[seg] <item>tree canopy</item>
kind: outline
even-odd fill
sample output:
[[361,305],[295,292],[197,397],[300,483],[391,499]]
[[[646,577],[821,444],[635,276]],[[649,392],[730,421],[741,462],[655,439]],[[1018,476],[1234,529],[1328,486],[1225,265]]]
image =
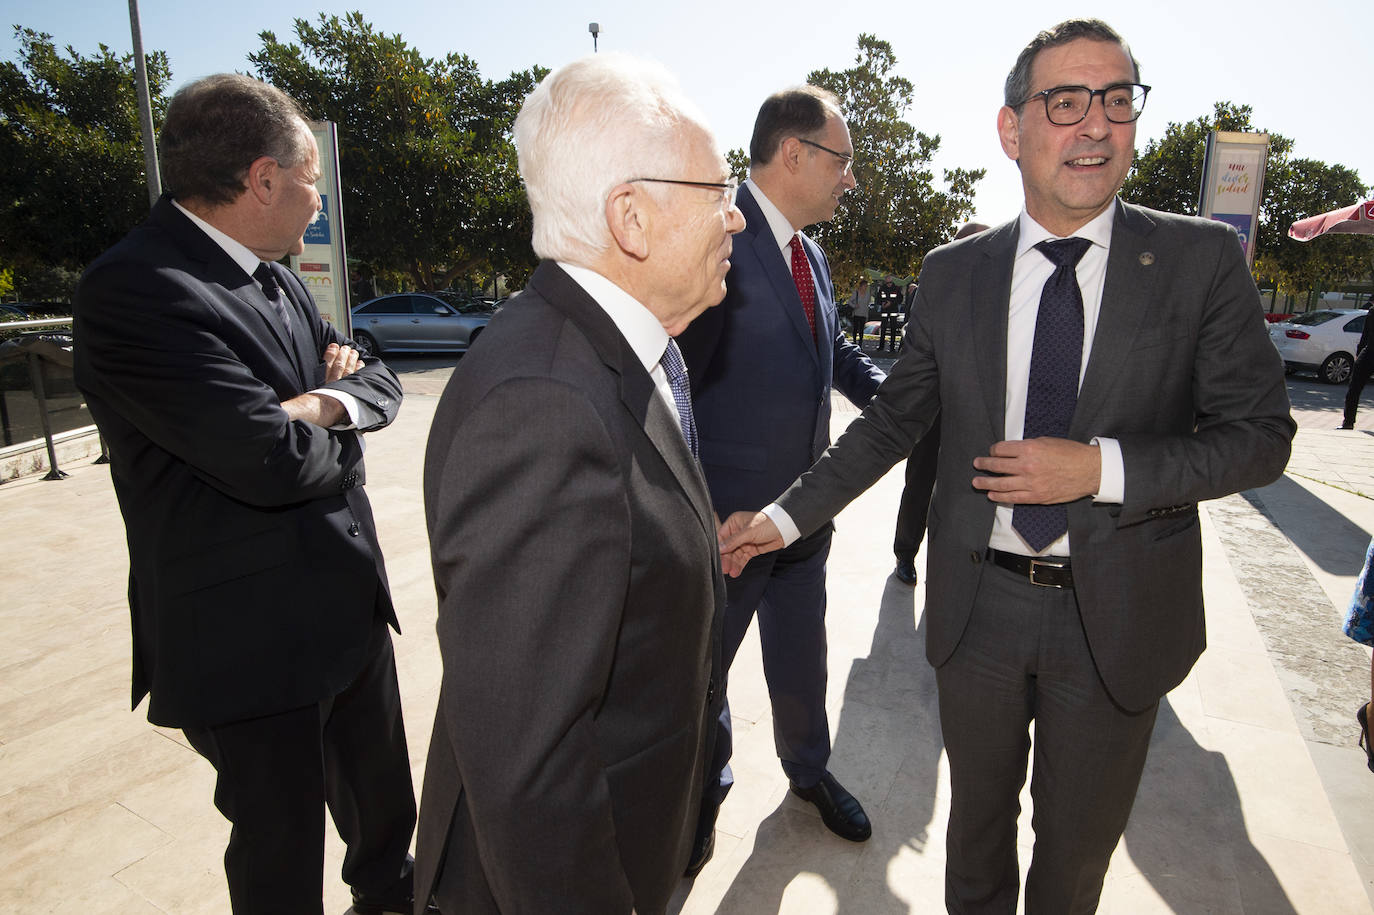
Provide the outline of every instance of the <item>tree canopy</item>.
[[[16,27],[20,47],[17,61],[0,61],[0,201],[0,266],[13,269],[14,293],[27,298],[66,298],[84,266],[148,215],[148,198],[135,87],[133,54],[118,57],[102,44],[96,56],[82,56],[69,46],[59,52],[49,34]],[[166,108],[170,70],[164,52],[147,54],[147,70],[155,124],[160,125]]]
[[1213,130],[1269,133],[1270,143],[1256,242],[1255,272],[1291,294],[1304,291],[1316,285],[1331,285],[1370,273],[1374,247],[1367,238],[1325,237],[1304,244],[1287,237],[1288,229],[1295,220],[1352,204],[1364,198],[1367,191],[1356,172],[1341,165],[1328,165],[1313,159],[1292,159],[1293,141],[1279,134],[1253,126],[1251,106],[1222,101],[1215,104],[1212,114],[1184,123],[1169,123],[1162,139],[1150,141],[1143,152],[1138,154],[1121,192],[1125,200],[1170,212],[1197,213],[1207,135]]
[[534,266],[529,210],[509,133],[524,98],[546,71],[536,66],[499,81],[483,80],[473,59],[453,52],[441,59],[424,58],[398,35],[381,35],[356,11],[343,17],[320,15],[317,23],[295,19],[296,44],[280,43],[272,32],[261,32],[262,49],[248,56],[259,76],[294,97],[314,117],[337,122],[350,256],[380,274],[406,273],[416,289],[441,289],[464,276],[506,274],[520,282]]
[[922,133],[904,119],[915,95],[913,82],[893,73],[898,61],[891,45],[871,34],[859,34],[854,66],[841,71],[817,70],[807,75],[807,82],[828,89],[839,97],[855,150],[853,170],[858,187],[846,195],[832,222],[818,226],[814,234],[827,251],[836,283],[843,287],[855,281],[866,266],[897,274],[917,272],[926,252],[951,239],[958,225],[972,213],[975,184],[986,174],[984,169],[944,169],[944,190],[935,188],[931,160],[940,147],[940,136]]

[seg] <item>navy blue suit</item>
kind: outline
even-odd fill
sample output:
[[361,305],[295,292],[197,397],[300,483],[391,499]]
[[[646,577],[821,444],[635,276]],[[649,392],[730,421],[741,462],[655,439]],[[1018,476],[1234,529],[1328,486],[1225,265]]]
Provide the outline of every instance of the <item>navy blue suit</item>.
[[[860,407],[866,405],[885,376],[846,338],[838,319],[828,263],[818,245],[801,235],[816,285],[816,333],[813,339],[789,266],[748,186],[740,188],[738,203],[747,227],[735,237],[726,297],[718,307],[707,310],[678,338],[692,381],[701,458],[716,513],[723,519],[736,510],[756,510],[772,501],[829,447],[831,384]],[[753,559],[738,579],[728,579],[723,658],[727,670],[756,610],[759,617],[765,671],[772,701],[776,747],[785,772],[799,786],[812,786],[825,771],[831,747],[826,716],[825,565],[832,527],[827,526],[783,550]],[[728,704],[721,714],[714,764],[717,804],[729,788],[730,729]]]

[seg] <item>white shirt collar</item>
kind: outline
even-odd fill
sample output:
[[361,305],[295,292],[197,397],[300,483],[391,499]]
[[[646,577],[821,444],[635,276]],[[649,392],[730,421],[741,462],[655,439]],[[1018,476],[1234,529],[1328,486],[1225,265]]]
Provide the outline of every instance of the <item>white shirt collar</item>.
[[171,204],[185,215],[223,249],[227,255],[251,277],[259,265],[265,262],[244,245],[187,209],[173,198]]
[[[1088,240],[1098,247],[1105,249],[1109,248],[1114,217],[1117,205],[1114,197],[1108,207],[1086,224],[1073,232],[1071,237],[1080,237]],[[1030,217],[1023,205],[1019,219],[1019,230],[1016,257],[1019,258],[1041,241],[1059,238]]]
[[781,250],[787,250],[792,238],[797,235],[799,230],[793,228],[790,223],[777,207],[749,177],[745,183],[761,211],[776,242]]
[[558,265],[594,300],[611,319],[648,372],[652,372],[659,362],[668,344],[669,336],[659,321],[644,305],[607,278],[590,269],[559,261]]

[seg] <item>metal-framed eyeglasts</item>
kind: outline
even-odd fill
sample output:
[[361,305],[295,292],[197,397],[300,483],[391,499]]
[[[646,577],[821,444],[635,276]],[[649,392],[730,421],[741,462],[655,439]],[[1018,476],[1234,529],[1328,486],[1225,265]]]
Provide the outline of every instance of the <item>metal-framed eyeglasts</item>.
[[732,177],[725,182],[710,182],[690,180],[641,177],[628,179],[627,183],[636,182],[645,182],[671,184],[720,190],[722,204],[726,210],[734,205],[738,188],[738,181]]
[[1035,93],[1025,99],[1015,107],[1021,107],[1038,97],[1043,99],[1048,120],[1057,126],[1072,126],[1086,119],[1093,97],[1101,97],[1106,118],[1113,123],[1129,123],[1139,119],[1151,86],[1134,83],[1121,83],[1094,90],[1084,86],[1059,86]]
[[798,137],[799,141],[804,144],[831,154],[837,157],[843,161],[843,165],[842,174],[847,174],[851,171],[853,163],[853,156],[842,152],[837,151],[816,142],[803,138]]

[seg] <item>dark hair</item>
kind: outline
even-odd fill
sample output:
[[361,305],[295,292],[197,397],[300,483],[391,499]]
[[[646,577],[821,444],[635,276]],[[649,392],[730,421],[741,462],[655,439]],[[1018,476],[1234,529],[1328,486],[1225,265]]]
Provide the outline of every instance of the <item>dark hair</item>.
[[272,157],[284,168],[293,168],[305,160],[308,151],[299,128],[305,117],[295,101],[275,87],[240,74],[216,74],[185,85],[171,99],[158,143],[164,189],[182,200],[195,199],[215,205],[232,203],[246,188],[244,180],[250,164],[262,156]]
[[772,159],[784,139],[790,136],[808,136],[820,132],[829,118],[841,116],[838,98],[828,90],[812,85],[803,85],[774,93],[765,100],[758,113],[750,143],[750,159],[752,164],[765,165]]
[[1025,101],[1030,93],[1031,71],[1034,60],[1041,51],[1066,44],[1082,38],[1118,44],[1130,60],[1133,70],[1133,79],[1139,81],[1139,64],[1123,38],[1106,23],[1098,19],[1069,19],[1041,32],[1021,51],[1014,66],[1008,75],[1004,87],[1004,104],[1015,108]]

